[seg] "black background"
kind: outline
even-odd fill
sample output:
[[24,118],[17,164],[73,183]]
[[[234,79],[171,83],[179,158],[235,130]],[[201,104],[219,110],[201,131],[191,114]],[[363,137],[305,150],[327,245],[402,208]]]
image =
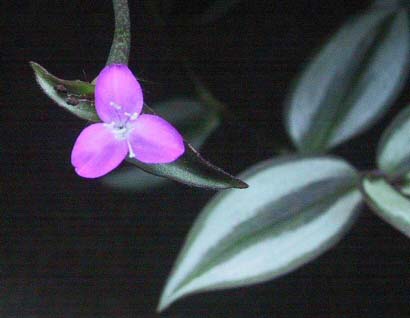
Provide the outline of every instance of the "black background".
[[[76,138],[86,123],[59,109],[37,86],[28,62],[36,61],[58,76],[68,79],[92,80],[103,67],[109,50],[113,28],[111,1],[3,1],[1,5],[1,138],[0,299],[0,317],[157,317],[155,310],[161,291],[186,234],[201,209],[215,192],[174,184],[170,187],[146,193],[119,193],[102,186],[98,180],[82,179],[75,174],[70,162],[70,152]],[[223,127],[214,133],[201,151],[206,158],[234,174],[259,161],[273,156],[276,143],[286,141],[282,120],[282,105],[291,81],[316,48],[349,16],[366,8],[371,1],[243,1],[224,18],[206,27],[189,26],[186,18],[205,9],[208,2],[178,1],[168,18],[169,26],[165,28],[156,25],[151,13],[138,1],[130,1],[132,28],[132,44],[130,66],[141,79],[147,104],[174,96],[192,94],[192,86],[177,58],[183,53],[190,57],[194,69],[219,99],[229,105],[233,118],[225,121]],[[178,301],[162,317],[410,317],[410,241],[364,208],[359,221],[337,247],[297,271],[273,281],[254,286],[191,296]],[[374,147],[384,127],[410,99],[408,92],[399,99],[391,112],[369,132],[336,149],[334,153],[345,157],[360,169],[371,169],[374,164]]]

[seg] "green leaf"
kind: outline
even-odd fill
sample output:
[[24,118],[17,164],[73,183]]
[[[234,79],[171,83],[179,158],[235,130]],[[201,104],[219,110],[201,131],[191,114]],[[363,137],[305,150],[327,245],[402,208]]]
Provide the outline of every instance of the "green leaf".
[[[176,98],[171,100],[152,105],[155,112],[172,123],[193,146],[199,149],[211,133],[220,125],[221,119],[221,114],[214,109],[207,107],[196,100],[188,98]],[[166,184],[167,179],[158,177],[147,173],[135,167],[124,167],[124,168],[114,171],[102,179],[102,182],[110,187],[125,191],[144,191],[153,189]]]
[[[134,158],[128,158],[127,161],[132,164],[149,173],[159,176],[166,177],[175,181],[181,182],[191,186],[199,187],[218,190],[221,189],[236,188],[243,189],[248,187],[248,185],[239,179],[227,173],[221,169],[215,166],[206,160],[188,143],[184,140],[185,152],[180,158],[173,162],[168,164],[146,164],[139,161]],[[144,105],[143,113],[156,114],[151,108],[146,105]]]
[[383,134],[379,143],[377,151],[377,164],[380,169],[392,175],[400,175],[404,173],[408,173],[410,170],[410,106],[405,109],[396,117]]
[[246,191],[230,190],[219,193],[205,206],[190,232],[166,285],[160,300],[158,311],[162,310],[181,297],[202,291],[244,286],[272,279],[292,271],[315,258],[333,246],[344,234],[353,222],[357,214],[357,207],[361,200],[360,192],[355,189],[357,176],[355,170],[342,160],[330,157],[286,157],[281,159],[264,161],[240,175],[250,186]]
[[45,68],[34,62],[29,62],[34,71],[37,82],[43,90],[46,95],[47,95],[60,106],[71,113],[82,119],[95,122],[100,121],[96,113],[94,103],[94,85],[89,83],[78,80],[69,81],[58,78],[48,72]]
[[221,189],[236,188],[243,189],[248,187],[248,185],[239,179],[225,172],[204,159],[191,145],[185,142],[185,152],[177,161],[167,164],[146,164],[131,158],[127,159],[128,162],[151,174],[164,177],[192,186],[218,190]]
[[361,189],[364,196],[365,200],[375,213],[405,235],[410,238],[410,200],[399,190],[388,183],[384,177],[370,174],[363,176],[361,183]]
[[321,153],[351,138],[367,129],[388,110],[399,94],[409,73],[410,51],[410,32],[408,11],[404,9],[386,9],[371,10],[348,21],[329,41],[317,55],[308,65],[295,84],[289,95],[285,117],[287,130],[295,145],[304,153]]
[[[168,164],[146,164],[139,161],[134,158],[128,158],[127,161],[135,165],[146,172],[159,176],[166,177],[175,181],[181,182],[191,186],[213,189],[217,190],[221,189],[236,188],[243,189],[248,187],[248,185],[239,179],[227,173],[221,169],[215,166],[206,160],[188,143],[184,140],[185,152],[180,158],[173,162]],[[143,113],[156,114],[151,108],[146,105],[144,105]]]
[[108,187],[119,191],[128,192],[145,192],[162,187],[171,183],[167,178],[154,175],[144,171],[132,165],[125,165],[105,176],[101,180],[102,184]]

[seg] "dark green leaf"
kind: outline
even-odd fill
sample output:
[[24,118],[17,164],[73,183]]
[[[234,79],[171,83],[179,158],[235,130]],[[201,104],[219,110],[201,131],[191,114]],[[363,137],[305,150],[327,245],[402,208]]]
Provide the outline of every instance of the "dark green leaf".
[[169,178],[186,184],[192,186],[214,189],[238,188],[242,189],[248,187],[248,185],[242,181],[225,172],[204,159],[200,155],[192,146],[185,142],[186,149],[184,155],[174,162],[167,164],[146,164],[131,158],[126,160],[145,171],[152,174]]
[[144,192],[159,188],[171,183],[167,178],[154,175],[144,171],[139,168],[132,165],[128,165],[126,166],[122,166],[102,178],[101,181],[103,184],[113,189],[126,192]]
[[93,84],[77,80],[70,81],[61,79],[49,73],[45,68],[34,62],[29,62],[34,71],[37,82],[46,94],[60,106],[76,116],[86,120],[95,122],[100,121],[96,113],[94,103],[94,90],[95,86]]
[[[167,164],[146,164],[134,159],[129,158],[127,161],[135,165],[145,171],[158,176],[161,176],[193,186],[215,189],[240,188],[246,188],[247,184],[225,172],[204,159],[191,145],[185,142],[185,152],[177,161]],[[146,104],[144,107],[144,113],[155,114]]]

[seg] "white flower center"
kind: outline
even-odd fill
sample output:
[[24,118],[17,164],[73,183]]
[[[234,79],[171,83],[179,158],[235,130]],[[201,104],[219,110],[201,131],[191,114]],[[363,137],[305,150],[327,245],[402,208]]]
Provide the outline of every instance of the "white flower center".
[[127,140],[130,134],[133,129],[132,125],[128,124],[130,123],[125,123],[123,124],[115,122],[110,122],[112,123],[104,123],[104,126],[108,128],[114,135],[116,139],[121,140]]
[[[105,123],[104,126],[110,129],[110,130],[114,135],[117,140],[126,140],[129,150],[129,157],[131,158],[135,157],[135,155],[130,144],[129,139],[130,134],[133,130],[133,126],[131,122],[137,119],[139,114],[135,112],[136,113],[121,112],[122,106],[114,102],[110,102],[110,106],[112,106],[115,110],[119,121],[113,121],[110,123]],[[125,121],[124,119],[125,116]]]
[[114,125],[111,129],[115,136],[118,140],[123,140],[128,139],[130,132],[131,134],[132,128],[129,124],[127,124],[123,125],[123,126],[115,124]]

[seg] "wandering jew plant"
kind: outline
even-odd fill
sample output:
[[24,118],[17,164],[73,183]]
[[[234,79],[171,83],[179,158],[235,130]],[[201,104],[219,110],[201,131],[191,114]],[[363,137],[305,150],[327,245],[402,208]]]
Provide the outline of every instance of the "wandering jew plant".
[[[286,155],[268,159],[249,168],[239,176],[243,181],[230,175],[206,161],[180,134],[199,146],[220,123],[219,119],[226,110],[192,73],[198,92],[196,99],[165,103],[156,109],[159,113],[168,114],[169,123],[144,103],[140,85],[127,66],[129,47],[129,18],[127,0],[113,0],[116,20],[116,30],[107,65],[96,79],[97,84],[59,79],[37,64],[31,63],[39,84],[46,94],[62,107],[78,117],[95,123],[85,128],[76,141],[72,154],[72,163],[79,175],[90,178],[100,177],[112,171],[124,160],[146,172],[195,186],[213,189],[231,189],[218,193],[204,208],[189,234],[161,296],[158,311],[163,310],[178,299],[193,293],[248,285],[276,278],[296,269],[319,256],[337,243],[356,221],[361,205],[365,202],[379,216],[410,238],[410,113],[408,108],[402,111],[383,134],[377,150],[377,168],[370,172],[360,172],[344,159],[326,154],[335,148],[368,129],[391,108],[406,83],[410,67],[410,26],[408,1],[378,0],[366,11],[353,17],[331,38],[305,68],[291,89],[285,107],[285,126],[294,148]],[[114,171],[104,179],[114,177],[117,183],[126,182],[128,191],[139,191],[149,184],[164,185],[161,181],[152,181],[138,169]],[[134,187],[143,177],[146,183]],[[165,25],[166,19],[159,17],[158,22]],[[214,21],[208,17],[197,21]]]
[[399,95],[407,80],[410,67],[410,38],[409,1],[379,0],[366,11],[351,18],[324,46],[305,68],[291,89],[285,106],[285,126],[294,146],[294,153],[266,160],[251,167],[239,176],[250,185],[246,191],[228,190],[215,195],[203,209],[190,232],[165,286],[158,307],[160,312],[180,298],[194,293],[249,285],[273,279],[290,272],[311,261],[336,244],[357,220],[361,205],[365,202],[379,216],[410,238],[410,113],[408,108],[402,111],[382,136],[377,154],[377,170],[361,173],[342,158],[326,155],[331,150],[367,129],[386,113]]

